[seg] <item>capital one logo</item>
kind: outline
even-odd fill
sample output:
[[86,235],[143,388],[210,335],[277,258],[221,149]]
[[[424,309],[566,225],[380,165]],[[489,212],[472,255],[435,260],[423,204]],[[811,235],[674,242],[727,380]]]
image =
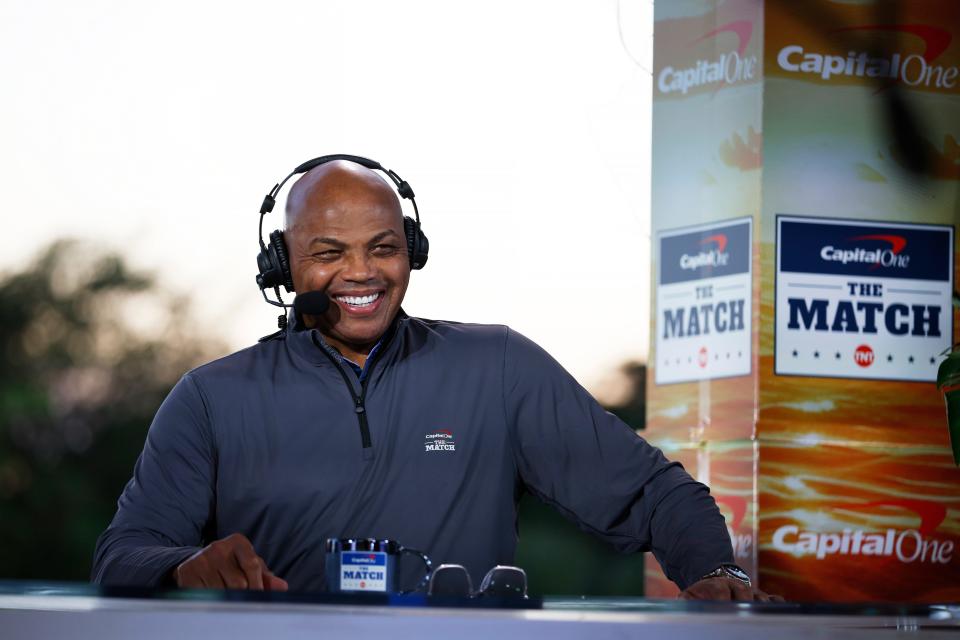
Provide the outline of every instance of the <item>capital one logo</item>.
[[904,564],[920,563],[947,564],[953,560],[955,541],[936,538],[932,536],[946,517],[946,506],[935,502],[916,499],[892,499],[863,503],[850,503],[834,505],[832,509],[840,511],[871,511],[875,517],[879,511],[884,512],[906,510],[921,518],[918,528],[899,530],[890,527],[884,532],[867,532],[861,529],[846,528],[839,532],[818,532],[804,531],[797,525],[783,525],[774,531],[772,543],[774,549],[797,556],[813,556],[818,560],[823,560],[830,556],[870,556],[894,558]]
[[728,241],[726,234],[720,233],[705,238],[700,241],[699,245],[704,248],[696,254],[692,255],[685,253],[681,255],[679,262],[681,269],[695,270],[704,267],[716,267],[728,264],[730,255],[725,251]]
[[679,92],[684,95],[697,87],[714,85],[717,89],[722,86],[751,80],[757,77],[758,61],[757,56],[744,56],[753,32],[753,23],[747,20],[736,20],[718,27],[692,41],[691,46],[725,33],[735,34],[738,43],[736,49],[722,54],[714,59],[699,59],[694,65],[678,68],[668,65],[661,70],[657,79],[657,87],[661,93],[666,94]]
[[947,30],[935,26],[919,24],[901,25],[881,25],[873,24],[836,29],[831,33],[854,32],[890,32],[908,34],[920,39],[924,49],[922,54],[910,54],[905,56],[899,52],[877,56],[865,51],[848,50],[845,55],[839,55],[808,51],[801,45],[793,44],[783,47],[776,56],[779,68],[792,73],[813,74],[826,81],[836,77],[863,77],[875,79],[879,81],[902,82],[910,87],[923,87],[941,89],[953,89],[957,86],[960,69],[955,66],[934,65],[934,61],[949,47],[953,37]]
[[850,263],[871,264],[871,270],[882,267],[905,269],[909,266],[910,255],[901,254],[908,241],[902,236],[883,234],[869,234],[849,238],[846,242],[877,241],[890,245],[889,247],[871,248],[862,246],[844,247],[838,248],[832,245],[826,245],[821,248],[820,257],[823,261],[840,262],[845,265]]

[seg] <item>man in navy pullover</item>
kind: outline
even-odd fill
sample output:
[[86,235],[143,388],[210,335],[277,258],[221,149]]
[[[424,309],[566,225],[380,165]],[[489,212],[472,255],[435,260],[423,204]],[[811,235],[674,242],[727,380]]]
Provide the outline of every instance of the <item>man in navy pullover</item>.
[[537,345],[506,327],[424,320],[407,316],[400,308],[411,274],[400,204],[392,188],[374,172],[351,162],[333,161],[309,171],[292,187],[287,203],[286,240],[295,291],[325,291],[332,303],[324,315],[296,317],[290,327],[269,340],[186,373],[158,410],[132,478],[119,499],[117,515],[97,542],[92,580],[105,584],[152,585],[175,584],[181,587],[324,590],[323,541],[328,538],[359,537],[390,538],[426,552],[437,563],[460,563],[477,577],[496,564],[511,564],[517,543],[516,508],[523,491],[531,493],[623,552],[652,550],[666,572],[690,598],[767,599],[766,595],[727,574],[733,555],[724,520],[707,489],[598,404],[562,367]]

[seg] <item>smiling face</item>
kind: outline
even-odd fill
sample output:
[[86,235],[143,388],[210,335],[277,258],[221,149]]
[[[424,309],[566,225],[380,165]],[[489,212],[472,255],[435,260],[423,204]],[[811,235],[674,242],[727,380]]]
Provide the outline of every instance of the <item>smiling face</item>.
[[400,205],[393,189],[372,171],[350,162],[338,161],[325,164],[309,172],[294,185],[288,198],[286,238],[294,287],[297,292],[324,291],[331,299],[330,309],[321,316],[304,316],[306,326],[317,327],[327,341],[344,355],[362,366],[370,350],[383,335],[398,312],[408,284],[410,271]]

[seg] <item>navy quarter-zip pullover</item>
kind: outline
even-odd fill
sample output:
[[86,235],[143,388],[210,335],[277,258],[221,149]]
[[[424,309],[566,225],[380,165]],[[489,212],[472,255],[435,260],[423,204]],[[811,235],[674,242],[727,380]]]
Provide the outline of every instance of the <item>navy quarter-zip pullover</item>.
[[509,328],[409,318],[401,312],[360,382],[354,370],[336,359],[317,331],[293,325],[286,333],[186,373],[158,410],[132,478],[119,498],[117,515],[97,543],[92,576],[95,583],[157,586],[168,580],[173,568],[210,542],[238,532],[248,537],[269,568],[296,590],[325,590],[323,542],[328,537],[388,537],[429,554],[435,563],[463,563],[477,582],[493,565],[513,562],[517,539],[517,501],[527,490],[587,530],[625,552],[652,550],[670,578],[683,589],[733,557],[725,522],[708,490],[600,405],[543,349]]

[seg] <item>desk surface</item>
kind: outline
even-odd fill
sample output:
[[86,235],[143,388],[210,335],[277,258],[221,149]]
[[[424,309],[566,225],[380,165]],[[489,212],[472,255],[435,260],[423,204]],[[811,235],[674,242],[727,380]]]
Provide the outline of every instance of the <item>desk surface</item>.
[[0,582],[0,635],[5,639],[34,638],[211,638],[227,637],[233,640],[286,638],[417,639],[432,636],[468,640],[474,638],[505,640],[513,638],[548,637],[552,640],[588,637],[592,639],[635,637],[662,640],[784,638],[887,638],[915,636],[960,638],[960,605],[852,605],[690,602],[632,598],[548,597],[525,600],[437,599],[420,596],[350,596],[209,591],[199,590],[171,591],[105,588],[77,584]]

